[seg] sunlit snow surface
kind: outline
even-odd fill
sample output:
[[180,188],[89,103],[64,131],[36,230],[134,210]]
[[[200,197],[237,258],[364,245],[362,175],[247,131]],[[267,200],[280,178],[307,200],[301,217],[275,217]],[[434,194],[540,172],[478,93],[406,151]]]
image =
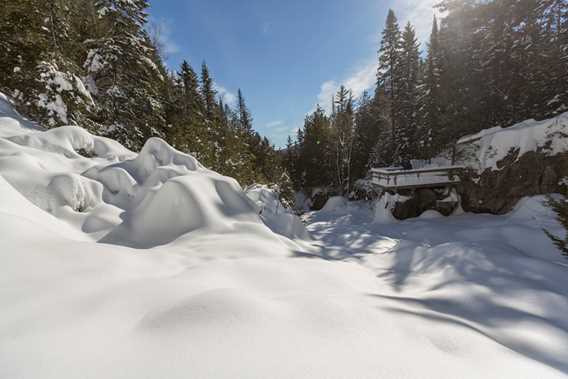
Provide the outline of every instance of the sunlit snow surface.
[[541,229],[560,230],[540,198],[528,199],[513,213],[503,217],[464,215],[442,218],[431,215],[399,223],[382,215],[384,208],[336,200],[322,211],[304,216],[311,239],[301,227],[285,228],[273,198],[259,188],[249,200],[236,182],[203,168],[190,156],[182,154],[153,139],[138,156],[109,140],[101,139],[73,127],[37,133],[8,122],[0,117],[0,363],[0,378],[472,378],[559,378],[568,376],[568,269]]

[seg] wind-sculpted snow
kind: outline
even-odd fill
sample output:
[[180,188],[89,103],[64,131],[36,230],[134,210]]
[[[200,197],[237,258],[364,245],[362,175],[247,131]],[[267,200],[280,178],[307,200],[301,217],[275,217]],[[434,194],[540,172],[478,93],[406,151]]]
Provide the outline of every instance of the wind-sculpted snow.
[[258,212],[261,218],[264,222],[273,232],[291,239],[312,240],[304,225],[297,215],[290,209],[285,208],[280,201],[276,192],[266,186],[256,185],[246,190],[247,197],[255,203],[258,208]]
[[332,210],[302,216],[308,227],[281,205],[275,192],[259,185],[244,193],[236,181],[203,168],[193,157],[176,151],[159,139],[151,139],[139,155],[73,126],[44,133],[0,120],[0,176],[0,378],[328,378],[565,378],[568,373],[568,286],[565,263],[542,231],[543,227],[559,235],[561,229],[539,198],[527,199],[509,216],[464,215],[447,218],[423,218],[393,223],[385,217],[388,203],[379,204],[383,208],[336,199]]
[[[134,154],[114,141],[94,136],[80,127],[68,126],[42,132],[36,131],[0,139],[0,172],[12,185],[37,206],[70,223],[101,242],[123,245],[139,248],[149,248],[170,243],[184,235],[202,229],[215,234],[238,230],[248,224],[258,224],[257,233],[271,234],[268,229],[263,228],[255,207],[247,198],[236,181],[206,169],[193,157],[175,150],[164,141],[157,138],[149,139],[139,154]],[[274,236],[270,236],[275,242],[279,240]]]

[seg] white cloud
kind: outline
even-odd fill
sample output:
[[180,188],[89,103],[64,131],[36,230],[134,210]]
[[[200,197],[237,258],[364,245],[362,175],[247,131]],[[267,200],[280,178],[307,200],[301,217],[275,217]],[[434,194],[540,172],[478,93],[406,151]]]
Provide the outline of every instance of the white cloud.
[[331,113],[332,101],[333,97],[337,92],[340,86],[343,85],[349,90],[351,90],[354,98],[357,99],[361,97],[365,91],[372,89],[375,85],[376,82],[377,62],[372,62],[356,70],[349,76],[340,82],[333,80],[327,81],[322,84],[318,98],[318,103],[326,112]]
[[419,41],[423,44],[427,44],[431,32],[433,16],[435,14],[439,15],[439,13],[434,7],[440,0],[398,0],[394,3],[397,5],[393,8],[399,19],[401,29],[409,22],[414,25]]
[[173,54],[176,54],[180,52],[180,48],[174,41],[172,35],[172,21],[162,18],[155,20],[156,19],[151,19],[149,24],[148,31],[153,40],[158,44],[158,48],[160,49],[160,53],[167,57]]
[[237,101],[237,96],[233,93],[228,90],[224,87],[218,84],[215,84],[215,89],[217,92],[219,96],[223,101],[224,103],[229,105],[232,106],[236,105]]
[[278,121],[273,121],[266,124],[266,128],[278,128],[285,124],[284,123],[284,122],[280,120],[276,120]]

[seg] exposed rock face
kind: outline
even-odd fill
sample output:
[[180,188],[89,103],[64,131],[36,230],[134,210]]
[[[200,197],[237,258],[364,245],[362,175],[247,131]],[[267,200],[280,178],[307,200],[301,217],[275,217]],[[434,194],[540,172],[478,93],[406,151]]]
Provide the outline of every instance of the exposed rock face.
[[529,152],[518,158],[516,152],[512,152],[498,163],[499,170],[486,169],[483,173],[469,172],[463,179],[463,184],[461,192],[462,200],[462,205],[465,211],[479,213],[505,214],[511,211],[517,203],[523,197],[560,192],[561,180],[568,177],[568,153],[564,153],[553,156],[548,156],[539,152]]
[[448,192],[456,190],[441,189],[439,190],[431,189],[420,189],[413,191],[401,191],[399,194],[408,198],[404,201],[398,201],[396,202],[392,211],[394,217],[400,220],[417,217],[428,210],[435,210],[446,216],[448,216],[452,214],[458,204],[458,198],[455,192]]

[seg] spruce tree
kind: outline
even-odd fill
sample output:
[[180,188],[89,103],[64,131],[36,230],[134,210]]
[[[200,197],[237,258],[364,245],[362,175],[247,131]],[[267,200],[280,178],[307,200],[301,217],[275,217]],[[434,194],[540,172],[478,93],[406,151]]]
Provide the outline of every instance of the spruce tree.
[[332,136],[335,142],[334,146],[335,164],[335,180],[336,186],[341,194],[349,193],[352,182],[351,177],[352,160],[354,141],[354,119],[353,100],[351,92],[345,86],[341,86],[336,95],[334,103],[335,114],[332,115]]
[[214,82],[210,74],[209,69],[205,61],[202,65],[201,74],[201,94],[206,117],[207,121],[211,122],[215,122],[216,106],[217,106],[216,97],[217,93],[214,87]]
[[440,152],[446,142],[443,138],[444,134],[442,129],[443,121],[443,103],[441,97],[441,77],[443,68],[442,63],[442,57],[438,33],[438,23],[436,17],[434,17],[426,61],[426,68],[422,93],[420,114],[421,126],[420,132],[422,155],[423,158],[431,158],[436,154]]
[[566,257],[568,258],[568,196],[565,196],[563,199],[557,200],[549,198],[548,204],[553,210],[556,213],[558,222],[563,226],[566,231],[566,236],[563,238],[555,235],[546,230],[544,231],[562,253]]
[[419,46],[414,29],[409,22],[406,26],[402,36],[402,45],[399,64],[400,78],[398,101],[399,105],[399,112],[396,118],[398,127],[395,136],[396,151],[398,156],[408,159],[416,157],[418,146],[417,139],[423,136],[418,137],[417,129],[419,102],[419,71],[420,67]]
[[146,23],[148,2],[144,0],[96,0],[95,5],[96,16],[100,19],[96,37],[86,42],[89,51],[84,66],[88,72],[89,89],[96,99],[100,109],[98,121],[107,126],[106,134],[131,148],[140,148],[146,139],[152,136],[165,136],[165,119],[163,104],[160,100],[160,88],[165,78],[161,75],[154,51],[144,27]]
[[[401,46],[401,34],[395,14],[392,10],[389,10],[384,31],[382,33],[381,45],[379,51],[379,63],[377,77],[377,91],[383,90],[389,102],[390,113],[391,133],[392,140],[395,140],[398,116],[400,108],[398,100],[399,98],[400,72]],[[394,149],[391,145],[391,153],[394,153]]]
[[253,128],[252,123],[253,121],[249,110],[246,104],[246,102],[241,90],[239,88],[237,96],[237,104],[239,117],[239,121],[241,129],[246,133],[251,133]]

